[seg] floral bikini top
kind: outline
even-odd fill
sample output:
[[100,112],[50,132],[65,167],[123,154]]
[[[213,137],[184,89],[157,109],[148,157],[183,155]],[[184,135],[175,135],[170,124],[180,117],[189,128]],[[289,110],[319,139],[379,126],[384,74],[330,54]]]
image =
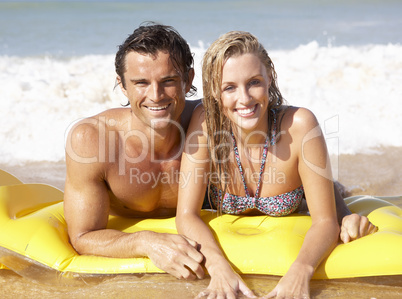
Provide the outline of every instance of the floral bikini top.
[[[234,153],[242,180],[246,195],[247,196],[239,196],[228,193],[225,194],[222,200],[222,212],[229,214],[239,214],[248,209],[257,209],[261,212],[271,216],[282,216],[290,214],[296,211],[304,197],[304,191],[303,186],[301,186],[292,191],[279,195],[268,197],[259,197],[262,176],[265,166],[269,143],[269,136],[268,134],[264,146],[260,170],[260,174],[254,198],[250,196],[247,186],[245,182],[243,169],[241,165],[240,158],[236,142],[236,141],[232,132],[232,138],[234,150]],[[219,190],[215,185],[211,184],[210,189],[210,196],[215,206],[219,207],[219,199],[222,198],[222,190]],[[276,141],[276,112],[274,109],[274,127],[271,141],[271,145],[275,145]]]

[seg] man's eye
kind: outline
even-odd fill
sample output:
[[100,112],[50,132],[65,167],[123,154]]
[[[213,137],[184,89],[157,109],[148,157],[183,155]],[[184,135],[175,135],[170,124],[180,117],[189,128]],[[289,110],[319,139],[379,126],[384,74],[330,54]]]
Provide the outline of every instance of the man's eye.
[[167,79],[163,82],[166,84],[171,84],[175,83],[175,80],[173,79]]

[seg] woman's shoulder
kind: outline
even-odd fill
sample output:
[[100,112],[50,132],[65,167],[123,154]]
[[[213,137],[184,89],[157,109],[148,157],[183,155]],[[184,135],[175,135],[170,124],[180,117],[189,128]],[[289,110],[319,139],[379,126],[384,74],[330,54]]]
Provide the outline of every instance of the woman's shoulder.
[[299,134],[304,134],[309,131],[317,127],[319,124],[316,117],[312,111],[308,109],[303,107],[289,106],[283,106],[278,109],[278,118],[281,122],[281,131],[285,130],[292,134],[292,133],[296,134],[301,133]]

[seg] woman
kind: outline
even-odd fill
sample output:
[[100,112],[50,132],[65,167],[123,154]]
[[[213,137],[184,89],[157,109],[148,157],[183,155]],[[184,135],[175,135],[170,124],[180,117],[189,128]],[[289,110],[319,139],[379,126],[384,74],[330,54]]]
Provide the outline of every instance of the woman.
[[[220,212],[233,214],[285,216],[299,209],[302,199],[306,199],[313,223],[307,233],[297,258],[272,292],[266,297],[289,298],[309,298],[309,282],[316,268],[324,258],[328,256],[337,243],[339,231],[337,219],[331,170],[326,145],[315,116],[308,109],[286,106],[277,85],[274,66],[266,51],[254,36],[245,32],[229,32],[213,43],[205,54],[203,64],[203,106],[198,107],[194,113],[190,124],[181,166],[182,177],[186,179],[186,185],[181,185],[176,220],[178,232],[198,242],[205,259],[205,265],[211,277],[209,287],[198,296],[234,298],[239,290],[248,297],[256,297],[233,270],[221,251],[208,227],[199,216],[207,186],[210,199]],[[207,179],[201,178],[200,173],[206,173]]]

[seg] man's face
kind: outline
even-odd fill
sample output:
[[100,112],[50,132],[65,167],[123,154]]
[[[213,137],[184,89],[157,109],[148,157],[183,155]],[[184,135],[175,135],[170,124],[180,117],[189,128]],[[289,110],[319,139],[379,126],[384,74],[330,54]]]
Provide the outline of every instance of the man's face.
[[190,90],[192,81],[192,75],[188,83],[184,82],[179,74],[174,67],[170,59],[170,54],[159,51],[155,57],[147,54],[142,54],[132,51],[127,54],[126,59],[126,72],[124,73],[125,85],[125,89],[118,78],[123,92],[127,97],[130,103],[133,114],[146,126],[151,126],[156,129],[160,129],[168,127],[172,121],[179,121],[185,105],[185,94]]

